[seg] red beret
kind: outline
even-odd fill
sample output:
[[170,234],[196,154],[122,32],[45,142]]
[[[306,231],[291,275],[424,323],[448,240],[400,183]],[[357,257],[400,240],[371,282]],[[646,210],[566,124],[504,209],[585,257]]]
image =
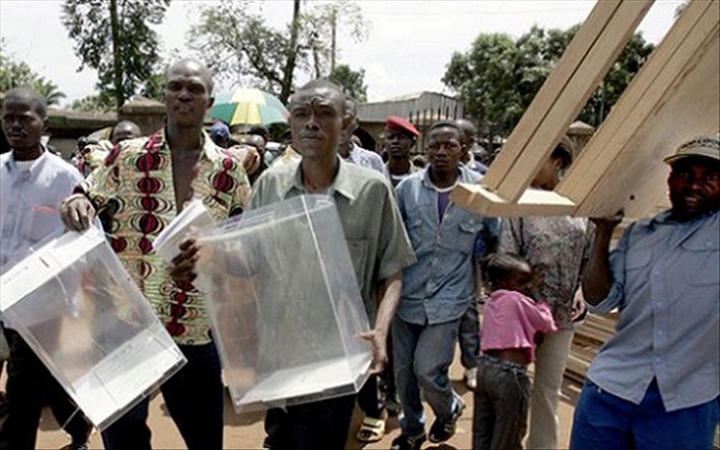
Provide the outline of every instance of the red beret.
[[385,129],[389,131],[403,132],[412,135],[416,137],[420,136],[420,133],[411,122],[404,118],[399,116],[388,116],[386,119],[386,124]]

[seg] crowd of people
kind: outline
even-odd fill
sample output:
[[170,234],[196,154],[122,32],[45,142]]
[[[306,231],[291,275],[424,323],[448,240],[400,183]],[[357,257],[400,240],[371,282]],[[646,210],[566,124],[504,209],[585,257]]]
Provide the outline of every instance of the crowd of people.
[[[400,415],[401,431],[390,446],[397,450],[419,450],[426,441],[438,444],[451,440],[467,407],[449,379],[449,369],[459,344],[466,385],[474,391],[472,446],[477,449],[522,448],[525,437],[527,448],[559,449],[557,412],[561,383],[576,323],[589,311],[603,313],[620,309],[616,335],[603,347],[591,367],[574,415],[571,449],[711,448],[720,402],[720,138],[693,138],[668,158],[670,210],[628,226],[612,253],[611,238],[622,217],[601,218],[551,217],[492,218],[464,209],[452,202],[451,191],[460,183],[479,183],[487,169],[475,142],[475,129],[470,121],[437,121],[426,132],[421,164],[412,160],[421,132],[402,116],[388,116],[384,132],[385,159],[357,139],[357,103],[329,80],[315,80],[296,90],[288,103],[290,134],[280,151],[271,153],[268,132],[259,126],[238,137],[227,124],[217,122],[206,132],[202,123],[213,102],[213,80],[205,65],[187,58],[169,66],[165,91],[165,127],[144,138],[136,124],[121,122],[112,131],[110,143],[84,142],[73,167],[48,151],[40,139],[47,126],[46,103],[38,93],[21,87],[5,93],[1,125],[12,151],[1,156],[0,265],[17,258],[53,231],[87,229],[100,218],[112,247],[187,359],[187,365],[160,387],[169,413],[189,449],[224,449],[221,367],[202,293],[192,284],[201,243],[187,237],[174,261],[167,265],[153,251],[152,242],[192,199],[200,199],[217,222],[302,194],[330,195],[337,208],[371,330],[362,336],[373,350],[372,376],[359,393],[266,411],[266,439],[256,445],[274,449],[344,448],[351,431],[361,443],[381,440],[388,415]],[[5,329],[10,349],[4,418],[0,427],[0,450],[34,448],[42,407],[49,403],[71,437],[68,449],[87,448],[89,425],[18,332]],[[149,399],[143,400],[101,434],[106,449],[151,449],[151,430],[147,424]],[[553,190],[576,154],[570,141],[563,139],[536,175],[531,188]],[[364,416],[359,430],[349,430],[356,402]],[[422,400],[433,410],[435,421],[428,425]]]

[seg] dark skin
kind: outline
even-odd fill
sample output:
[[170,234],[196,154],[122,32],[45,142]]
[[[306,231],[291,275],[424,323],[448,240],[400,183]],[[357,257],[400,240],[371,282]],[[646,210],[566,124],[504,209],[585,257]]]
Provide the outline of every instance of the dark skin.
[[385,144],[390,156],[387,165],[390,174],[395,175],[403,175],[409,173],[412,162],[410,160],[410,151],[415,144],[415,137],[402,131],[386,130],[385,135]]
[[[526,262],[519,265],[513,273],[504,279],[497,281],[493,288],[519,292],[531,298],[533,288],[536,284],[537,278],[532,269]],[[525,349],[503,349],[501,350],[488,350],[486,354],[508,361],[515,362],[521,364],[530,364],[528,351]]]
[[[194,60],[182,60],[175,64],[168,70],[165,94],[167,117],[166,136],[172,155],[175,200],[178,212],[182,211],[182,205],[190,198],[191,192],[190,184],[195,175],[194,169],[202,150],[202,126],[205,113],[213,105],[211,75],[204,66]],[[95,216],[95,209],[87,198],[78,196],[68,203],[66,209],[61,216],[67,228],[76,231],[82,231],[88,229]],[[174,265],[170,271],[172,275],[179,275],[176,279],[188,279],[187,265],[192,266],[189,261],[197,258],[197,250],[190,250],[195,240],[191,239],[182,244],[190,251],[183,266]]]
[[462,139],[462,133],[458,129],[450,127],[442,127],[431,130],[428,137],[428,141],[426,149],[430,166],[430,178],[434,185],[440,188],[445,188],[453,186],[457,181],[459,177],[458,169],[463,152]]
[[[698,218],[708,213],[717,212],[720,208],[720,162],[709,158],[695,157],[687,157],[672,163],[671,170],[668,180],[669,195],[672,206],[670,220],[678,222],[687,222]],[[612,286],[612,280],[609,262],[609,247],[614,229],[622,221],[622,211],[616,217],[597,219],[592,219],[597,226],[595,240],[593,246],[592,256],[583,275],[582,283],[585,300],[592,305],[596,305],[606,298]]]
[[[300,168],[305,188],[309,192],[322,192],[333,184],[338,168],[337,148],[341,132],[347,125],[346,121],[344,96],[339,91],[324,87],[299,92],[294,95],[289,106],[290,116],[289,120],[293,138],[293,146],[302,156]],[[372,344],[374,357],[372,373],[381,373],[388,361],[386,344],[389,328],[399,302],[402,283],[401,272],[397,272],[382,281],[379,304],[375,326],[373,330],[360,336]],[[198,258],[199,247],[195,239],[187,239],[180,247],[182,253],[173,261],[175,269],[170,273],[176,278],[190,280],[195,278],[194,266]]]
[[44,152],[41,142],[42,135],[47,128],[48,122],[42,100],[37,93],[27,90],[14,90],[9,92],[4,100],[2,110],[2,130],[13,152],[13,158],[17,161],[31,161],[36,159]]
[[122,121],[116,125],[113,129],[111,136],[111,143],[116,144],[123,141],[140,137],[142,134],[140,129],[137,124],[129,121]]

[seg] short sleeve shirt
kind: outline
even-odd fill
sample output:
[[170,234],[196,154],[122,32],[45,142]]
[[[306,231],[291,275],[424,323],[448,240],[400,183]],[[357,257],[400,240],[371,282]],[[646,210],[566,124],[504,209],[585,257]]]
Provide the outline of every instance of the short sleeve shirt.
[[[377,297],[380,280],[390,277],[415,261],[415,257],[401,218],[392,189],[382,176],[371,170],[347,163],[338,158],[339,165],[336,178],[327,192],[335,201],[365,307],[372,325],[377,312]],[[249,208],[254,209],[306,193],[302,180],[301,162],[297,161],[279,166],[274,166],[264,173],[255,186]]]

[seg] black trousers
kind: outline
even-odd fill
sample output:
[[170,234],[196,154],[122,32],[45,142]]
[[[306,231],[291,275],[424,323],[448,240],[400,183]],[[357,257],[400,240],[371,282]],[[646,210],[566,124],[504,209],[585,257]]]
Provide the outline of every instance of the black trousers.
[[314,450],[318,449],[339,450],[344,449],[346,443],[355,403],[356,395],[349,395],[296,406],[290,406],[286,410],[278,409],[269,409],[266,418],[266,429],[269,433],[270,440],[265,442],[274,450]]
[[86,442],[91,430],[91,425],[70,399],[64,390],[17,332],[5,328],[5,333],[11,350],[8,368],[6,416],[0,428],[0,450],[35,450],[38,427],[43,407],[49,403],[58,421],[72,438],[73,443],[80,444]]
[[[195,346],[178,346],[189,362],[180,371],[162,385],[160,389],[171,417],[176,424],[189,450],[221,450],[223,446],[223,426],[224,390],[221,379],[221,365],[214,343]],[[151,450],[151,431],[147,425],[149,398],[146,398],[102,433],[104,447],[109,450]]]

